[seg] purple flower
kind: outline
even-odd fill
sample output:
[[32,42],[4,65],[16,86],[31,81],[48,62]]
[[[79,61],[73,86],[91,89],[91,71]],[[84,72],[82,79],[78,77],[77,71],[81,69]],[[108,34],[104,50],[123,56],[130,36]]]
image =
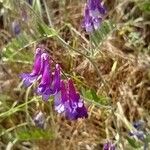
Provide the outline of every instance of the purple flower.
[[138,130],[140,130],[144,127],[145,123],[143,120],[139,120],[135,122],[134,121],[133,126]]
[[94,30],[93,21],[92,17],[90,15],[88,6],[86,4],[85,11],[85,15],[82,26],[85,27],[86,32],[92,32]]
[[88,0],[88,1],[85,7],[85,12],[83,22],[83,27],[85,27],[86,32],[93,32],[93,31],[98,29],[101,23],[103,15],[105,15],[106,11],[106,10],[99,0]]
[[21,31],[21,27],[18,21],[16,20],[12,22],[12,31],[14,35],[18,35]]
[[143,141],[145,137],[145,134],[143,130],[144,128],[145,122],[143,120],[139,120],[135,122],[134,121],[133,126],[137,129],[130,132],[129,131],[129,135],[134,137],[138,138],[138,139]]
[[128,134],[131,136],[133,136],[137,138],[142,141],[144,140],[145,136],[144,132],[142,131],[133,131]]
[[59,64],[56,64],[55,69],[55,71],[53,77],[53,81],[51,87],[53,90],[53,94],[56,94],[60,91],[61,87],[60,88],[61,80],[61,73]]
[[40,112],[37,113],[33,120],[34,120],[35,125],[40,128],[44,128],[45,118],[44,114],[40,111]]
[[55,110],[59,113],[63,113],[65,110],[65,104],[66,104],[68,100],[68,96],[67,91],[65,84],[63,80],[61,80],[61,87],[60,91],[56,94],[54,96],[54,102]]
[[42,66],[43,68],[41,58],[42,53],[42,49],[38,48],[36,50],[36,54],[34,62],[33,69],[31,73],[24,73],[19,76],[23,79],[23,84],[27,87],[28,87],[36,81],[41,74],[42,70]]
[[88,5],[90,13],[91,16],[94,17],[100,17],[106,13],[106,10],[104,6],[103,6],[101,1],[99,0],[88,0]]
[[67,88],[66,86],[64,82],[65,81],[61,81],[61,91],[56,95],[55,96],[55,110],[59,113],[60,113],[64,112],[66,117],[69,119],[74,120],[78,119],[79,118],[86,118],[88,117],[87,110],[84,105],[84,103],[80,98],[80,97],[79,93],[77,93],[73,84],[72,80],[69,80],[67,84]]
[[55,70],[54,74],[52,74],[50,66],[50,61],[48,55],[45,53],[43,53],[41,57],[42,57],[44,65],[44,67],[41,81],[37,89],[37,93],[41,95],[42,95],[43,100],[47,100],[46,101],[50,98],[49,97],[55,94],[60,91],[60,79],[61,77],[60,72],[60,68],[58,64],[56,64]]
[[116,149],[114,144],[111,143],[113,142],[108,141],[110,142],[105,143],[103,147],[103,150],[115,150]]

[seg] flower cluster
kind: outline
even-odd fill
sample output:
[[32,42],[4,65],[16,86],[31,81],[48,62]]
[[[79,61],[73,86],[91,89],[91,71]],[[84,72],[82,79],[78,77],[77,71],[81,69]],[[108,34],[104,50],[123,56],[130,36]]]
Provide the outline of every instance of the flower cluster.
[[93,31],[98,29],[101,23],[102,19],[102,17],[106,14],[106,10],[102,4],[103,3],[99,0],[88,0],[86,5],[85,7],[85,11],[83,23],[83,27],[85,28],[86,32],[93,32]]
[[129,134],[129,135],[137,138],[142,141],[144,140],[146,135],[145,135],[144,130],[145,122],[143,120],[139,120],[135,122],[134,121],[133,125],[136,130],[131,131]]
[[116,149],[115,144],[114,144],[110,141],[106,143],[105,143],[103,147],[103,150],[115,150]]
[[49,96],[54,96],[54,98],[55,110],[59,113],[64,113],[67,118],[73,120],[80,118],[85,118],[88,116],[87,111],[87,109],[85,108],[83,100],[80,97],[79,93],[77,92],[76,91],[72,80],[70,79],[66,81],[61,79],[61,69],[58,63],[55,65],[55,69],[53,71],[52,66],[53,62],[43,48],[38,47],[36,50],[35,58],[33,68],[31,73],[24,73],[19,76],[23,79],[23,84],[27,87],[31,86],[34,82],[39,81],[41,81],[40,82],[36,90],[37,94],[42,96],[42,99],[46,101],[51,97]]

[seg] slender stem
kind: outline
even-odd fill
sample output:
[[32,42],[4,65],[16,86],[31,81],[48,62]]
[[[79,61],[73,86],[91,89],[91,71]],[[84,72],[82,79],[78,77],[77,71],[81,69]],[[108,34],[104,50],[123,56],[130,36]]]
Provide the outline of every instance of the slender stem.
[[3,113],[0,114],[0,118],[6,117],[13,114],[14,113],[21,110],[21,108],[25,106],[30,103],[31,103],[37,99],[34,98],[29,101],[26,102],[28,103],[24,103],[7,111]]
[[29,93],[31,89],[31,85],[30,87],[28,87],[26,92],[25,99],[25,107],[27,120],[28,121],[30,117],[28,109],[28,103]]
[[47,4],[45,0],[43,0],[44,5],[46,12],[48,20],[50,27],[53,27],[52,20],[51,22],[51,17],[49,11],[49,7],[48,9]]
[[91,34],[89,35],[90,41],[90,51],[92,56],[94,56],[94,49],[92,41],[92,35]]
[[102,77],[101,73],[98,68],[93,59],[80,51],[79,51],[76,49],[75,49],[72,47],[67,43],[58,35],[56,36],[67,48],[71,49],[76,52],[80,54],[89,60],[95,69],[99,77],[103,83],[106,89],[106,92],[108,88],[109,90],[109,85]]
[[55,122],[54,117],[53,109],[52,102],[50,102],[50,114],[52,125],[51,123],[52,127],[51,127],[54,132],[55,136],[57,136],[57,127]]
[[17,128],[24,126],[25,126],[29,123],[25,122],[23,123],[18,125],[10,128],[4,131],[0,134],[0,137],[7,133],[11,132],[12,131]]

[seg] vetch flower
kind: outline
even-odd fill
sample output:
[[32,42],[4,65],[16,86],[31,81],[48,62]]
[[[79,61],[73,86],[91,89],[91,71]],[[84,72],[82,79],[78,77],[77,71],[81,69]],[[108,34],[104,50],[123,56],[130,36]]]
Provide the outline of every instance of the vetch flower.
[[59,64],[56,64],[55,67],[55,71],[53,75],[53,80],[51,86],[51,88],[53,92],[53,94],[57,94],[60,90],[61,86],[60,88],[61,80],[61,73]]
[[140,130],[144,127],[145,123],[143,120],[139,120],[135,122],[134,121],[133,126],[138,130]]
[[42,76],[41,81],[37,89],[37,93],[40,95],[42,95],[43,100],[47,100],[46,101],[50,98],[49,97],[55,94],[60,91],[60,77],[61,79],[60,71],[60,67],[57,63],[56,65],[54,75],[52,72],[50,66],[50,60],[47,54],[45,53],[43,53],[41,57],[42,57],[44,65],[43,73]]
[[144,132],[145,122],[143,120],[139,120],[135,122],[134,121],[133,125],[136,130],[134,130],[130,132],[129,131],[129,135],[137,138],[142,141],[144,140],[146,136]]
[[84,105],[83,99],[82,101],[79,94],[79,93],[76,92],[74,85],[72,81],[73,80],[69,80],[67,84],[67,88],[66,86],[64,82],[65,81],[61,81],[61,91],[56,95],[55,96],[55,110],[59,113],[60,113],[64,112],[66,117],[69,119],[74,120],[78,119],[79,118],[86,118],[88,117],[87,110]]
[[108,141],[110,142],[105,143],[103,147],[103,150],[116,150],[115,146],[112,142]]
[[93,32],[93,31],[98,29],[101,23],[102,19],[106,12],[106,10],[102,4],[102,2],[98,0],[88,0],[86,5],[85,8],[85,12],[83,22],[83,27],[85,27],[86,32]]
[[36,53],[34,62],[33,69],[31,73],[24,73],[19,76],[23,79],[23,82],[24,86],[28,87],[36,81],[40,75],[41,75],[43,66],[42,65],[41,56],[43,52],[42,49],[38,48],[36,49]]
[[93,21],[92,17],[90,15],[88,6],[86,4],[85,10],[85,14],[82,26],[85,27],[86,32],[92,32],[94,30]]
[[12,23],[12,29],[13,35],[18,35],[21,31],[21,27],[18,21],[16,20],[15,19]]
[[145,135],[143,131],[133,131],[129,133],[130,136],[134,136],[140,140],[143,141],[145,137]]
[[68,100],[68,96],[67,91],[65,84],[63,80],[61,80],[61,87],[60,91],[56,94],[54,96],[54,102],[55,110],[59,113],[63,113],[65,110],[65,104],[66,104]]
[[88,117],[87,110],[84,105],[83,99],[82,101],[79,94],[79,93],[76,92],[73,82],[71,79],[69,79],[68,84],[68,90],[69,94],[68,92],[69,98],[68,107],[66,107],[66,116],[70,119],[74,120],[75,119],[82,118],[86,117],[84,118]]
[[36,115],[33,120],[34,120],[35,125],[40,128],[44,128],[45,118],[44,114],[40,111],[36,114]]
[[52,74],[50,68],[50,61],[49,57],[47,53],[43,53],[41,56],[42,61],[43,65],[43,69],[41,81],[37,89],[37,94],[43,95],[42,96],[44,100],[48,100],[50,91],[50,85],[52,82]]
[[88,4],[90,15],[90,16],[95,17],[102,17],[102,15],[105,15],[106,11],[105,7],[103,6],[101,0],[88,0],[87,4]]

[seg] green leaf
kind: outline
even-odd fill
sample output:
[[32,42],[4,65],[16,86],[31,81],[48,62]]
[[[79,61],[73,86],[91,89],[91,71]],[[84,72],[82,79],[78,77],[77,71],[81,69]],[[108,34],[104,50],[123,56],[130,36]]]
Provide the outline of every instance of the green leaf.
[[144,141],[148,143],[150,143],[150,134],[149,134],[147,135],[146,136],[146,137]]
[[2,55],[4,62],[5,60],[21,62],[28,61],[30,62],[32,58],[32,53],[29,51],[23,51],[21,50],[29,46],[34,43],[39,41],[45,38],[46,37],[52,37],[56,35],[58,33],[53,29],[48,27],[45,23],[39,22],[37,24],[37,32],[32,31],[34,32],[32,34],[25,32],[20,33],[16,38],[12,39],[12,41],[7,44],[3,49],[3,55]]
[[54,137],[54,133],[50,130],[45,130],[38,128],[32,128],[34,129],[30,129],[26,130],[28,129],[24,130],[23,129],[18,131],[17,131],[16,135],[18,140],[24,141],[29,140],[33,140],[48,139],[53,139]]
[[41,17],[42,17],[42,8],[40,0],[33,0],[33,2],[32,6],[35,12]]
[[87,90],[83,88],[82,89],[82,95],[91,102],[93,102],[100,105],[105,105],[105,106],[109,105],[109,100],[110,102],[109,98],[102,95],[97,95],[96,91],[94,89],[90,89],[89,91],[89,89]]
[[113,30],[115,27],[114,23],[112,21],[108,20],[107,20],[103,22],[102,23],[99,28],[99,29],[95,31],[91,34],[91,38],[92,42],[96,45],[94,46],[97,46],[105,40]]
[[12,10],[14,7],[14,2],[13,4],[14,0],[9,1],[11,0],[0,0],[0,1],[3,5],[4,8]]
[[147,13],[150,13],[150,2],[149,1],[145,1],[143,2],[138,5],[141,10]]
[[141,143],[140,143],[134,139],[132,138],[127,137],[127,140],[132,147],[137,149],[141,147],[142,146]]

